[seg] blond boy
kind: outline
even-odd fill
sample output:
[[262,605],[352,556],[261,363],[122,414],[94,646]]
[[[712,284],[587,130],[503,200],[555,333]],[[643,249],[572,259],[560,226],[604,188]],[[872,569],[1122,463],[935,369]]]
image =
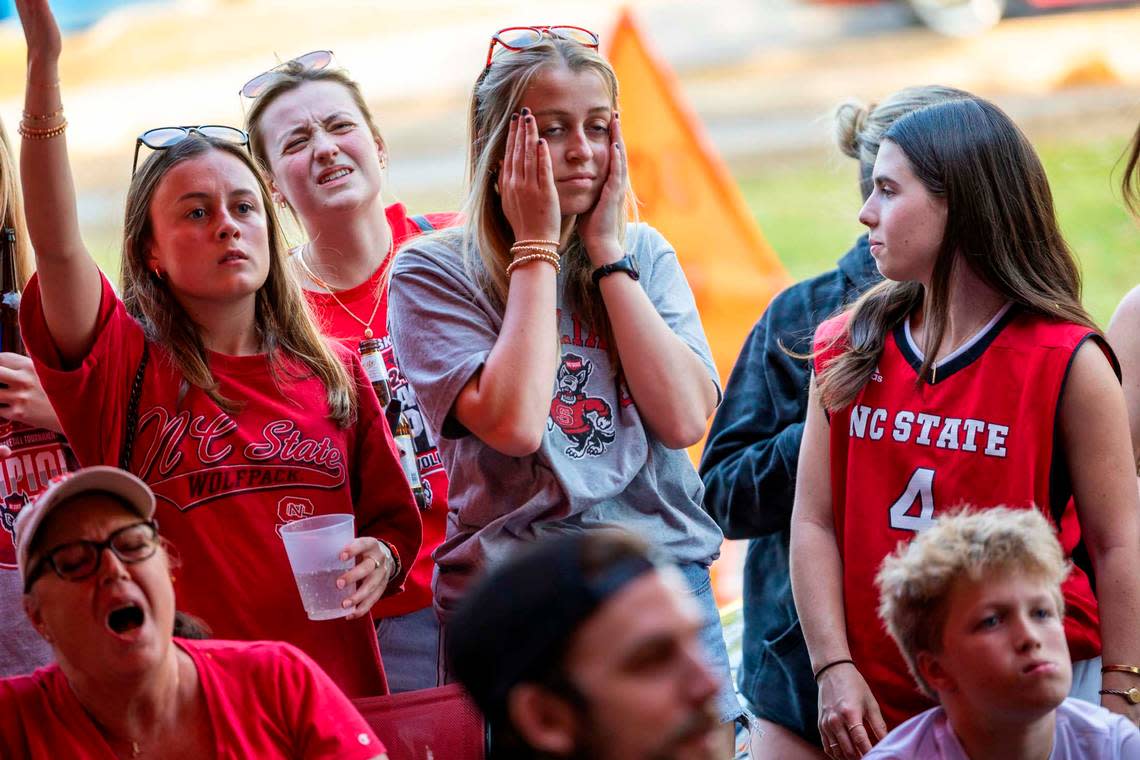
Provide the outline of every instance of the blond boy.
[[899,725],[865,757],[880,760],[910,758],[954,760],[1094,760],[1105,758],[1140,758],[1140,732],[1124,718],[1092,704],[1067,697],[1073,674],[1063,627],[1063,603],[1060,585],[1069,570],[1050,524],[1038,510],[995,508],[943,516],[928,530],[885,560],[876,579],[880,589],[880,616],[899,647],[920,688],[941,704]]

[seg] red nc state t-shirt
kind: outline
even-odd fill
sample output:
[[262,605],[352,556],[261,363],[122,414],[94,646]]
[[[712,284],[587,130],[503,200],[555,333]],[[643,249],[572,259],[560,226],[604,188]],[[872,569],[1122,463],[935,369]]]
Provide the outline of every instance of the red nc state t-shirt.
[[[368,760],[381,756],[385,751],[382,743],[346,697],[309,658],[289,645],[274,642],[196,641],[174,640],[193,660],[204,697],[215,750],[211,757],[229,760],[256,758],[260,760],[323,760],[329,758]],[[57,664],[28,676],[0,680],[0,756],[8,760],[43,758],[85,758],[89,760],[112,760],[117,756],[80,702]]]
[[[397,616],[427,607],[432,603],[431,583],[434,565],[431,555],[443,540],[446,529],[448,481],[437,447],[420,412],[416,395],[399,367],[388,331],[388,289],[385,284],[381,292],[379,305],[371,328],[375,337],[381,341],[383,358],[388,370],[388,381],[394,398],[399,398],[412,429],[420,476],[424,487],[427,506],[421,513],[423,528],[423,543],[409,575],[405,592],[396,597],[382,600],[372,611],[376,617]],[[363,337],[364,327],[345,312],[336,301],[366,322],[376,304],[376,295],[381,279],[389,269],[389,262],[385,261],[368,280],[352,288],[336,292],[336,299],[326,292],[305,290],[307,300],[322,331],[356,352]],[[422,233],[420,227],[408,216],[402,203],[387,206],[386,214],[397,250],[404,242]],[[424,215],[434,230],[449,227],[456,223],[459,215],[450,213]]]
[[[422,539],[419,515],[386,425],[357,357],[335,346],[359,391],[356,424],[344,429],[329,419],[324,386],[285,355],[276,381],[264,355],[233,357],[210,352],[209,363],[223,397],[243,403],[238,411],[226,414],[203,390],[185,383],[166,350],[152,343],[142,388],[130,469],[150,485],[157,499],[157,521],[180,559],[175,586],[179,608],[204,619],[218,638],[287,640],[312,656],[350,697],[386,693],[386,685],[371,617],[312,622],[306,617],[278,529],[289,521],[320,514],[354,513],[356,533],[389,541],[401,557],[415,557]],[[94,345],[79,367],[64,370],[43,319],[36,277],[25,290],[21,311],[22,331],[37,371],[81,465],[118,464],[130,391],[143,352],[144,334],[105,279]],[[386,594],[396,593],[404,584],[403,573],[389,584]]]

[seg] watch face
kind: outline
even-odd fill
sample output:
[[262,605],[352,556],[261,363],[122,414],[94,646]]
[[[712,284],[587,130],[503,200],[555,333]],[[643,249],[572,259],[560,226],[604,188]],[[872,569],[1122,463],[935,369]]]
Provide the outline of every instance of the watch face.
[[1128,690],[1126,695],[1128,700],[1130,704],[1140,704],[1140,689],[1133,687]]

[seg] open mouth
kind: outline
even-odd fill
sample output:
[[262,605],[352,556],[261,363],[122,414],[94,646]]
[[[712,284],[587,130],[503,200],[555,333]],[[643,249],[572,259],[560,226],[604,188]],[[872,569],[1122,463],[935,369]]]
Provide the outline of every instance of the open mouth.
[[328,183],[347,176],[352,173],[352,170],[348,168],[342,168],[321,176],[318,180],[318,184],[321,185]]
[[107,626],[114,634],[123,635],[139,628],[144,624],[144,612],[138,605],[129,604],[112,610],[107,616]]

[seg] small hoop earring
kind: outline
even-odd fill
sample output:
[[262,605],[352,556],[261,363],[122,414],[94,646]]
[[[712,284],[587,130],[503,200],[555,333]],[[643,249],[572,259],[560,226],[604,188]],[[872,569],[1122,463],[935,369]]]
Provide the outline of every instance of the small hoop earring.
[[157,280],[162,281],[165,279],[159,267],[156,267],[151,270],[153,275]]

